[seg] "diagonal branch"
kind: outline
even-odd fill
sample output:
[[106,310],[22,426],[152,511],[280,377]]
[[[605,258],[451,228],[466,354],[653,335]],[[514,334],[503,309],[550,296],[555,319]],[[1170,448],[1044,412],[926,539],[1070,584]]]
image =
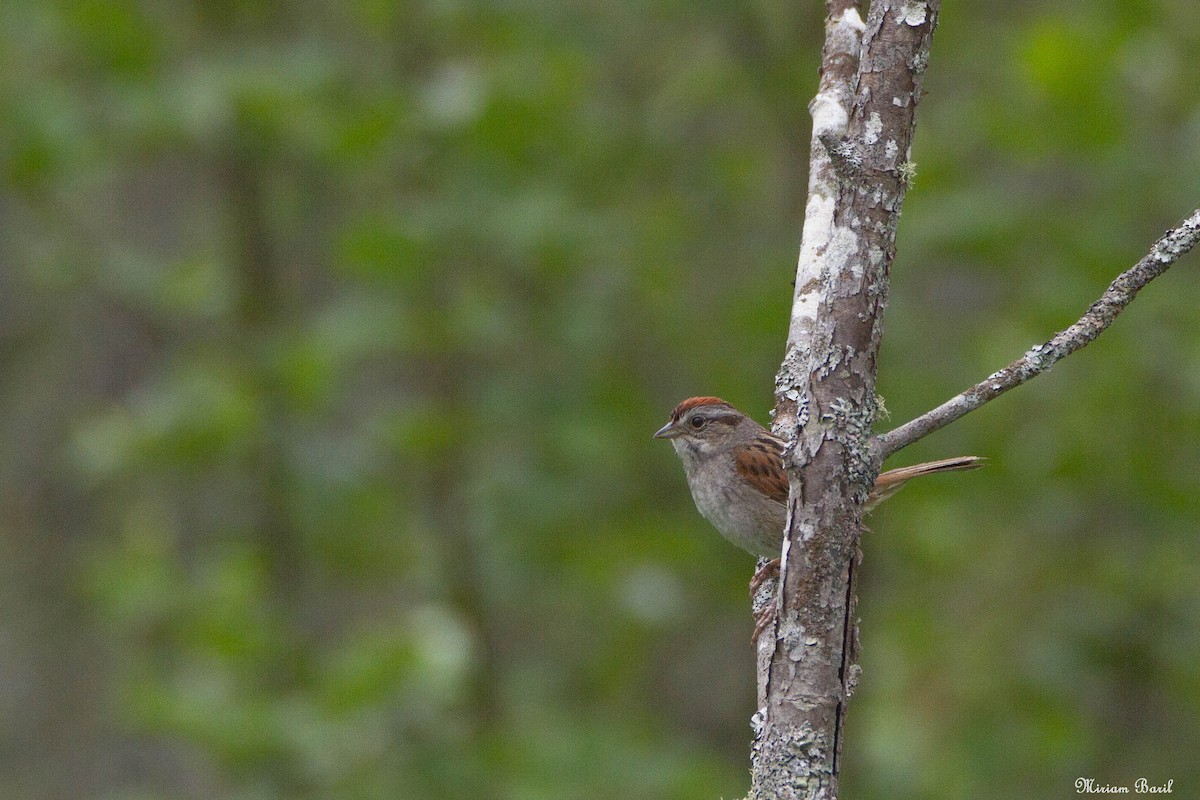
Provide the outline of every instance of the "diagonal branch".
[[1043,344],[1035,346],[1006,367],[934,409],[893,430],[875,437],[872,443],[873,455],[880,464],[889,456],[980,407],[996,397],[1046,371],[1055,363],[1091,342],[1110,326],[1118,315],[1150,281],[1162,274],[1200,240],[1200,207],[1178,226],[1167,231],[1139,262],[1116,278],[1101,296],[1078,321]]

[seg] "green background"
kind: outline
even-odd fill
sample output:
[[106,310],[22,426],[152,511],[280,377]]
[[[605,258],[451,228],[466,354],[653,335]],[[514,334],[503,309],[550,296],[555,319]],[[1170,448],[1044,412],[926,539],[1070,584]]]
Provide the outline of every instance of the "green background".
[[[803,206],[809,119],[823,29],[820,3],[625,2],[38,1],[0,4],[0,795],[8,800],[276,798],[731,799],[745,794],[754,681],[746,587],[753,559],[722,541],[695,512],[671,448],[649,436],[687,394],[720,394],[765,421],[783,345]],[[986,470],[912,485],[871,518],[861,584],[863,678],[850,711],[844,778],[846,798],[1052,798],[1073,795],[1078,776],[1114,784],[1174,779],[1175,796],[1200,797],[1200,331],[1200,262],[1194,254],[1149,288],[1102,339],[1045,376],[901,454],[891,465],[969,453],[990,458]],[[896,425],[975,382],[1066,325],[1200,199],[1200,16],[1190,0],[947,3],[936,35],[914,152],[918,173],[901,221],[879,385]]]

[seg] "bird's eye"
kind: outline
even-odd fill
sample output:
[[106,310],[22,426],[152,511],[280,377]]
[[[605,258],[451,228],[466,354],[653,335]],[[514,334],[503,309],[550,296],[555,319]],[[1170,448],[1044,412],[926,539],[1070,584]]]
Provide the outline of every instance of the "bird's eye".
[[707,423],[707,419],[701,415],[691,417],[690,422],[691,427],[697,430],[704,428]]

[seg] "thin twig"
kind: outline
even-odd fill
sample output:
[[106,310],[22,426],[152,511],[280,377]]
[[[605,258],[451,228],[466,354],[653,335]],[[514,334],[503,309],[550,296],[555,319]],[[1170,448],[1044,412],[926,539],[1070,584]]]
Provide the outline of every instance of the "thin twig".
[[1200,207],[1177,227],[1167,231],[1139,262],[1116,278],[1102,295],[1075,324],[1057,334],[1044,344],[1035,346],[1006,367],[934,409],[893,430],[875,437],[871,448],[878,464],[894,453],[958,419],[1011,389],[1048,370],[1053,364],[1096,339],[1149,282],[1163,273],[1200,240]]

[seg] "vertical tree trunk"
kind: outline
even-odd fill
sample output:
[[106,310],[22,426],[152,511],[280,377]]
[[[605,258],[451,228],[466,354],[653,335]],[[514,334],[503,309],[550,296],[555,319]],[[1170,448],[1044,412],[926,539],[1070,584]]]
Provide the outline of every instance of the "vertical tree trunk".
[[[757,714],[752,760],[752,797],[759,800],[836,799],[847,702],[858,673],[854,582],[862,504],[879,468],[868,447],[876,407],[875,372],[897,224],[911,169],[909,157],[917,104],[939,6],[938,0],[875,0],[864,30],[855,4],[830,0],[821,89],[813,103],[814,127],[809,198],[787,349],[777,381],[775,432],[791,443],[785,455],[792,487],[779,584],[775,629],[764,636],[759,683],[764,704]],[[846,85],[846,68],[853,58],[853,41],[861,33],[862,41],[856,76]]]

